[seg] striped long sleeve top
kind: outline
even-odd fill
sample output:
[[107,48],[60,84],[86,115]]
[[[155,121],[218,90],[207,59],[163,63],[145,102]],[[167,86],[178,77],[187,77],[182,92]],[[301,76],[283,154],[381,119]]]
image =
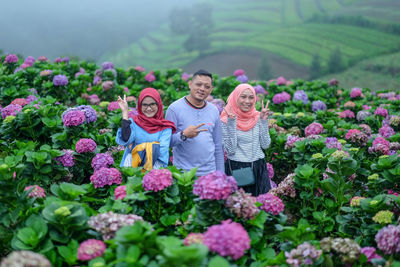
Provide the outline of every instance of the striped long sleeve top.
[[242,162],[252,162],[265,157],[262,149],[267,149],[270,145],[271,141],[269,133],[268,120],[263,120],[259,119],[257,123],[251,130],[247,131],[241,131],[236,128],[236,118],[234,119],[228,118],[227,123],[222,123],[222,132],[223,146],[227,153],[227,157],[232,160]]

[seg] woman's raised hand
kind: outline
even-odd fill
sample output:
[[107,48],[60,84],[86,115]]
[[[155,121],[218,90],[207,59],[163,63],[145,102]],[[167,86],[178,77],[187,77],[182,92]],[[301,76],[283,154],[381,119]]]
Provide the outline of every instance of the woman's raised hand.
[[228,112],[225,108],[224,106],[223,108],[225,112],[226,112],[229,119],[235,119],[236,118],[236,114],[233,113],[232,108],[230,105],[230,112]]
[[263,101],[262,99],[261,108],[260,117],[262,120],[266,120],[268,119],[270,110],[268,109],[269,101],[269,99],[267,102],[264,108],[264,104]]
[[124,95],[124,99],[122,99],[119,95],[117,101],[119,105],[120,109],[121,108],[123,119],[128,119],[128,111],[129,109],[128,104],[126,99],[126,95]]

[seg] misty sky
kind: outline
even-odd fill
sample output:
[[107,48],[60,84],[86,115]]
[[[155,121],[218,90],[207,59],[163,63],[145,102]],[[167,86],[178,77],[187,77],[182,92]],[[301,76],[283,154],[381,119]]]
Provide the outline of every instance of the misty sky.
[[24,56],[37,56],[44,55],[51,59],[60,56],[70,56],[75,55],[83,59],[97,60],[107,51],[114,51],[123,47],[143,36],[149,31],[158,28],[160,23],[166,22],[171,8],[194,3],[197,0],[160,0],[148,1],[126,0],[1,0],[0,31],[0,49],[5,53],[18,53]]

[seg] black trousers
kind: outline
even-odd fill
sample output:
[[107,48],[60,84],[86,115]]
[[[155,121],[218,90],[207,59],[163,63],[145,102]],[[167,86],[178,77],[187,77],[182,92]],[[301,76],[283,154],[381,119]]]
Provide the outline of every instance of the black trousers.
[[[258,196],[258,195],[267,193],[271,188],[267,167],[265,159],[260,159],[253,162],[253,171],[255,178],[255,184],[241,187],[245,192],[250,193],[254,196]],[[227,159],[225,166],[225,171],[228,176],[232,175],[231,170],[234,170],[247,167],[251,167],[251,162],[240,162]]]

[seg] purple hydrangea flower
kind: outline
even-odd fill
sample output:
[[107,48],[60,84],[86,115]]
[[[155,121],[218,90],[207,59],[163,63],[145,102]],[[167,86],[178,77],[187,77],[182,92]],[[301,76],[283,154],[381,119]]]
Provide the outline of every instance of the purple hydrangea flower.
[[62,118],[64,126],[68,127],[81,125],[82,124],[85,122],[85,114],[83,111],[77,110],[68,110],[62,114]]
[[102,68],[103,70],[114,69],[114,64],[111,62],[105,62],[102,64]]
[[9,116],[16,116],[18,112],[21,112],[22,110],[22,106],[17,104],[10,104],[1,109],[1,114],[3,119],[4,119]]
[[75,148],[76,152],[80,153],[93,152],[94,152],[97,146],[97,145],[94,140],[86,138],[81,138],[76,144]]
[[173,181],[172,174],[169,170],[165,169],[153,169],[143,177],[143,184],[142,182],[143,188],[147,191],[153,191],[155,192],[163,190],[168,187],[172,185]]
[[77,107],[76,108],[76,109],[82,111],[84,113],[85,117],[87,123],[89,123],[93,122],[97,120],[97,113],[91,106],[87,105],[82,105]]
[[244,75],[240,75],[236,77],[236,81],[237,80],[242,83],[246,83],[248,82],[248,78],[247,76],[243,74]]
[[368,262],[372,263],[372,259],[382,259],[382,257],[376,253],[376,249],[373,247],[365,247],[361,248],[361,253],[365,255],[367,258],[367,262]]
[[379,107],[375,110],[374,115],[378,116],[387,117],[388,115],[388,110],[387,110],[383,108]]
[[102,80],[103,79],[99,76],[94,76],[93,80],[93,84],[96,85],[100,84]]
[[214,99],[210,102],[213,104],[217,107],[220,114],[222,113],[223,109],[224,105],[225,107],[225,102],[221,99]]
[[138,110],[137,112],[136,108],[130,108],[128,113],[128,117],[133,119],[134,117],[138,115]]
[[284,211],[284,204],[282,200],[278,197],[274,196],[273,194],[267,193],[265,194],[260,195],[257,197],[257,201],[261,203],[263,205],[259,208],[261,209],[268,213],[275,215],[278,215],[279,213]]
[[121,184],[122,180],[122,176],[120,172],[115,168],[104,168],[104,167],[94,171],[94,173],[90,178],[90,179],[93,184],[95,188],[102,188],[107,185],[117,184]]
[[250,248],[250,239],[246,231],[241,224],[234,222],[229,221],[231,220],[227,220],[218,225],[214,225],[208,228],[203,237],[203,241],[206,246],[212,251],[216,252],[220,255],[224,257],[229,256],[236,260],[243,256],[246,250]]
[[343,149],[341,144],[337,139],[336,137],[327,137],[325,143],[327,148],[331,149],[333,148],[337,148],[339,150]]
[[99,153],[95,155],[92,160],[91,165],[94,170],[98,170],[104,167],[108,169],[109,165],[113,165],[114,164],[114,160],[112,156],[108,153]]
[[290,100],[291,99],[291,95],[284,91],[284,92],[276,94],[272,97],[274,98],[272,99],[274,104],[278,104],[286,102]]
[[376,241],[378,247],[383,253],[388,254],[400,253],[400,226],[390,225],[379,230],[375,237],[375,241]]
[[299,90],[294,93],[293,100],[300,101],[301,101],[305,104],[309,103],[308,102],[308,97],[304,90]]
[[70,60],[69,57],[64,57],[60,60],[62,61],[60,62],[69,63]]
[[4,62],[10,64],[19,62],[18,61],[18,57],[14,54],[8,54],[6,57]]
[[266,163],[267,165],[268,175],[271,180],[274,176],[274,169],[272,164],[268,163]]
[[389,126],[384,126],[379,129],[379,133],[382,137],[387,138],[388,138],[393,135],[395,134],[395,133],[394,129]]
[[231,213],[236,215],[239,218],[249,219],[253,219],[259,212],[259,210],[256,205],[257,200],[256,199],[256,198],[249,193],[245,193],[245,192],[241,187],[240,189],[236,191],[227,198],[225,202],[225,206],[228,208]]
[[256,94],[263,94],[267,95],[268,93],[264,88],[264,87],[260,85],[258,85],[254,86],[254,87]]
[[232,176],[228,176],[224,173],[219,171],[215,171],[199,178],[195,182],[193,186],[193,193],[198,196],[202,199],[226,199],[231,194],[238,189],[236,181]]
[[65,149],[63,150],[62,150],[65,154],[61,156],[55,158],[55,160],[61,163],[65,167],[70,167],[74,166],[75,162],[75,159],[73,155],[74,151],[69,149]]
[[322,101],[321,100],[317,100],[312,102],[312,111],[315,112],[319,110],[325,111],[327,108],[326,104]]
[[28,103],[28,104],[34,101],[38,100],[38,98],[34,95],[29,95],[26,99]]
[[389,155],[390,149],[390,142],[381,137],[376,137],[378,138],[375,138],[372,144],[372,148],[371,146],[368,150],[369,153],[377,153],[385,155]]
[[90,104],[94,105],[98,105],[100,102],[100,98],[97,96],[99,95],[93,94],[91,95],[90,95],[88,100]]
[[294,147],[294,145],[296,142],[304,140],[304,139],[305,138],[294,135],[288,135],[287,138],[285,146],[285,149],[290,149]]
[[68,83],[68,78],[64,75],[57,75],[55,76],[54,76],[53,80],[53,84],[56,86],[66,86]]
[[58,57],[56,59],[55,58],[53,62],[56,63],[61,63],[61,59],[62,58]]

